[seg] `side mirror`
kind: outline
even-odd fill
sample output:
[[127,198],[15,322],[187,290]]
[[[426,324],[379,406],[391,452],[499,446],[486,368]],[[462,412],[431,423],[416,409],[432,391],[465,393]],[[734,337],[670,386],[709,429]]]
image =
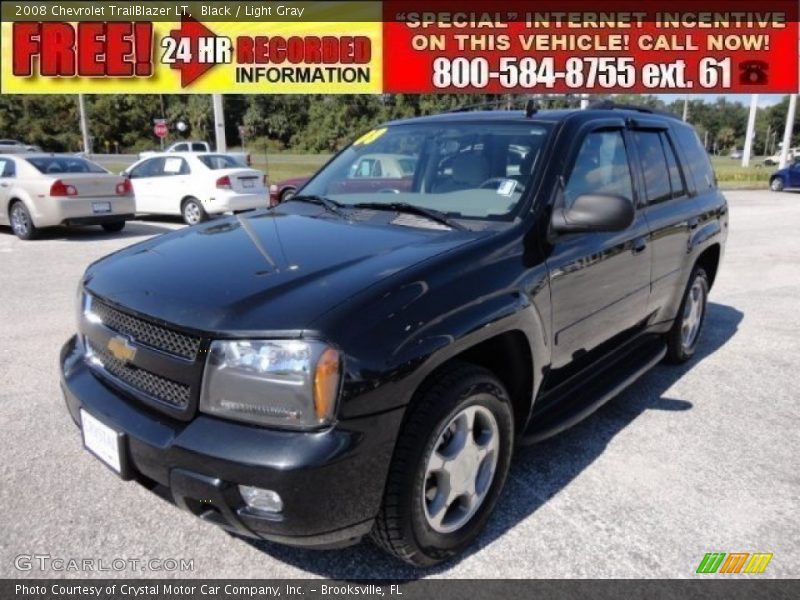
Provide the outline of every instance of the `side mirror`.
[[599,194],[583,194],[578,196],[569,208],[559,208],[554,210],[551,221],[553,229],[559,233],[565,233],[613,231],[620,231],[629,227],[634,221],[635,213],[632,201],[622,196]]

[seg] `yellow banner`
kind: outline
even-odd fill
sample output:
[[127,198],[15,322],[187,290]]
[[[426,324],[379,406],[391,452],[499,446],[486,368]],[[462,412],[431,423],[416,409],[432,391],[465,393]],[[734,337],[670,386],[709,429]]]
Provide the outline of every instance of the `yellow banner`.
[[[379,3],[340,2],[319,4],[311,17],[322,20],[288,22],[218,21],[184,18],[180,21],[128,22],[3,22],[0,79],[3,93],[61,94],[76,93],[286,93],[369,94],[382,92],[382,28]],[[330,11],[356,19],[351,22],[334,21]]]

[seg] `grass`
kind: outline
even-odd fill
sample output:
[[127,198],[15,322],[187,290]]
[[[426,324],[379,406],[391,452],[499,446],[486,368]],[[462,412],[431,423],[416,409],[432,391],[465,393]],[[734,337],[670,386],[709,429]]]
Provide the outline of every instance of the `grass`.
[[[732,159],[728,157],[712,157],[712,161],[721,189],[765,189],[771,175],[778,167],[763,165],[763,157],[756,157],[751,160],[751,167],[742,168],[740,159]],[[270,182],[278,182],[288,178],[306,176],[314,173],[318,169],[331,157],[327,154],[273,154],[268,156],[252,154],[252,167],[267,172]],[[112,172],[118,172],[128,167],[131,163],[119,162],[111,162],[104,165]]]

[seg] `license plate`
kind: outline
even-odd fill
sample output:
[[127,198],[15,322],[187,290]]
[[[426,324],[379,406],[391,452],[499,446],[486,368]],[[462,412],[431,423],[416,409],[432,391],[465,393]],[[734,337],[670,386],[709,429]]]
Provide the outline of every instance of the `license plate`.
[[98,214],[111,212],[111,202],[93,202],[92,207],[93,213]]
[[249,180],[246,179],[242,180],[243,188],[251,189],[254,188],[254,184],[255,185],[253,180]]
[[104,424],[81,408],[80,413],[84,447],[120,475],[122,472],[122,434]]

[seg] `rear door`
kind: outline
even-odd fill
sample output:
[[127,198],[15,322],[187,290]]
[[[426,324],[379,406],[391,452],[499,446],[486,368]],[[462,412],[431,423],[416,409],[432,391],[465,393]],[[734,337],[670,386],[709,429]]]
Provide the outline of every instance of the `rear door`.
[[682,276],[689,258],[689,242],[691,233],[698,225],[697,206],[690,195],[687,177],[682,168],[677,143],[663,120],[634,119],[631,134],[639,168],[642,209],[650,229],[650,243],[652,255],[652,281],[648,314],[654,314],[657,321],[664,318],[665,307],[671,303],[676,289],[681,286]]
[[188,195],[192,195],[193,183],[190,178],[191,172],[190,166],[185,158],[178,156],[168,156],[163,159],[160,175],[154,194],[154,205],[153,212],[160,214],[181,215],[181,200]]
[[158,205],[157,200],[159,183],[163,169],[164,157],[156,157],[147,159],[135,166],[127,173],[133,187],[135,197],[136,209],[137,213],[148,213],[157,212]]
[[[576,233],[557,236],[554,240],[551,254],[547,261],[551,282],[553,334],[553,367],[557,369],[581,359],[591,362],[597,354],[591,351],[605,352],[604,342],[621,343],[645,319],[650,288],[650,249],[648,243],[649,230],[642,212],[637,209],[634,223],[626,230],[615,232]],[[611,194],[625,196],[636,208],[638,196],[630,161],[629,139],[623,119],[607,119],[586,125],[574,135],[575,139],[563,178],[563,197],[556,200],[568,205],[580,194]]]

